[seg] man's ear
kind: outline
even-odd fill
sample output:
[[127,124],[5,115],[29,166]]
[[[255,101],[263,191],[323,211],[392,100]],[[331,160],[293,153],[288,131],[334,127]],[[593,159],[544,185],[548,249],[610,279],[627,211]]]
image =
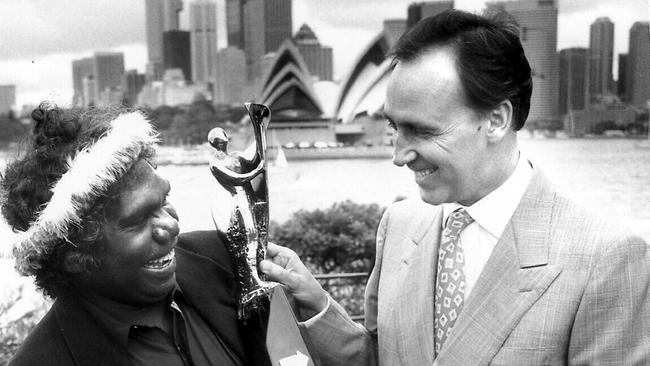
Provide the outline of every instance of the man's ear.
[[67,253],[66,252],[63,265],[66,272],[73,274],[78,274],[82,272],[83,268],[81,258],[81,254],[77,252],[71,251]]
[[504,100],[495,107],[489,112],[488,119],[489,121],[487,135],[492,141],[499,141],[510,131],[512,124],[513,109],[512,104],[509,100]]

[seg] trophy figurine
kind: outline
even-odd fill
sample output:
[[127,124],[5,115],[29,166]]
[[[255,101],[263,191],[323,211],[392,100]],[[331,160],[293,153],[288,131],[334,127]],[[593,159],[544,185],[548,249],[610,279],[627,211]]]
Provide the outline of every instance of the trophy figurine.
[[234,264],[236,279],[239,285],[238,312],[239,319],[248,319],[253,312],[260,310],[276,283],[267,282],[257,268],[260,261],[264,259],[266,252],[268,233],[269,213],[266,158],[265,120],[270,119],[270,111],[265,105],[246,103],[245,107],[250,117],[254,131],[255,143],[255,150],[252,158],[247,158],[238,153],[228,153],[227,146],[229,136],[222,128],[214,128],[209,132],[208,139],[211,146],[217,150],[215,156],[210,163],[211,173],[224,188],[232,195],[234,202],[226,234],[228,239],[228,249]]
[[[269,211],[266,160],[266,143],[265,132],[270,116],[270,110],[266,105],[246,103],[245,106],[251,120],[254,132],[255,142],[253,155],[249,158],[236,152],[228,153],[227,148],[229,136],[222,128],[214,128],[209,132],[208,141],[215,150],[215,156],[210,163],[211,172],[218,182],[234,198],[226,234],[228,241],[227,245],[234,267],[239,290],[238,297],[238,317],[242,320],[250,319],[255,313],[267,313],[266,336],[266,345],[269,356],[273,365],[288,365],[315,366],[307,334],[297,325],[295,301],[280,284],[265,281],[264,275],[258,272],[258,263],[265,258],[268,238]],[[218,228],[218,221],[213,210],[213,219]]]

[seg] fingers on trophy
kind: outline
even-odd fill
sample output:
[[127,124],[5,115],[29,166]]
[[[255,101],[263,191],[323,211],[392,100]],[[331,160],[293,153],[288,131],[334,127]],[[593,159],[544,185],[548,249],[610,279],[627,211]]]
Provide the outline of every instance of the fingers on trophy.
[[208,141],[215,150],[215,155],[210,162],[210,170],[220,185],[232,195],[233,202],[229,225],[226,231],[229,252],[232,258],[239,289],[238,300],[238,315],[240,319],[247,319],[254,313],[261,310],[276,284],[265,280],[264,276],[258,269],[258,264],[265,258],[268,239],[269,212],[266,161],[266,124],[270,116],[270,109],[264,105],[247,103],[245,105],[253,126],[255,139],[255,150],[252,159],[236,152],[228,153],[227,148],[229,136],[222,128],[213,128],[208,135]]

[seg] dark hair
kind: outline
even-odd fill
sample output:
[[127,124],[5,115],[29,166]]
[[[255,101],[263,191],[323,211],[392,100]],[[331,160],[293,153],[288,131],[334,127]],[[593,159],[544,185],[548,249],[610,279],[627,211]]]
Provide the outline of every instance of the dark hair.
[[516,131],[522,128],[528,116],[532,91],[532,82],[531,69],[519,39],[518,25],[504,13],[481,16],[457,10],[448,10],[437,15],[423,19],[400,38],[391,53],[394,63],[413,60],[432,48],[439,46],[451,46],[456,54],[458,72],[469,106],[481,111],[488,111],[504,100],[510,100],[513,106],[513,129]]
[[[26,231],[52,196],[51,188],[68,169],[67,160],[73,153],[93,144],[110,129],[110,122],[118,116],[131,110],[121,107],[94,108],[85,112],[74,109],[65,110],[45,102],[32,112],[34,124],[33,134],[24,146],[25,151],[14,161],[7,165],[4,174],[0,175],[1,211],[7,222],[14,231]],[[106,219],[104,209],[108,201],[122,190],[125,185],[130,184],[132,174],[127,173],[121,180],[109,187],[107,194],[96,202],[83,216],[83,224],[79,227],[73,225],[70,229],[68,240],[60,240],[52,253],[39,263],[39,268],[34,271],[36,286],[53,299],[76,288],[73,278],[63,267],[66,260],[78,263],[86,271],[91,271],[101,266],[95,255],[103,233],[102,229]],[[146,147],[138,158],[152,161],[155,151],[153,147]]]

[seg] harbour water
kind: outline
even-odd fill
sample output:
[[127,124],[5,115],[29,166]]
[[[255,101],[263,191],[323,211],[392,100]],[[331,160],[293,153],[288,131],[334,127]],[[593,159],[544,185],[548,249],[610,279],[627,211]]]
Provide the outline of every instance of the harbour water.
[[[636,141],[623,139],[528,139],[521,141],[522,151],[570,198],[600,214],[621,219],[634,231],[650,242],[650,149],[637,148]],[[375,159],[289,160],[287,167],[270,167],[269,185],[271,218],[279,222],[286,220],[294,212],[300,209],[325,208],[336,202],[348,199],[361,203],[377,203],[383,206],[390,204],[398,196],[418,196],[418,190],[411,172],[407,169],[394,166],[388,158]],[[212,209],[225,215],[224,209],[230,196],[219,187],[206,166],[198,165],[162,165],[157,169],[172,182],[171,198],[179,213],[182,231],[213,228]],[[4,224],[0,224],[0,237],[2,241],[2,252],[7,253],[12,234]]]

